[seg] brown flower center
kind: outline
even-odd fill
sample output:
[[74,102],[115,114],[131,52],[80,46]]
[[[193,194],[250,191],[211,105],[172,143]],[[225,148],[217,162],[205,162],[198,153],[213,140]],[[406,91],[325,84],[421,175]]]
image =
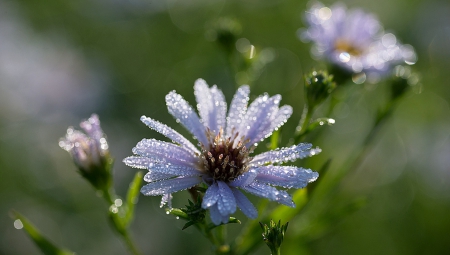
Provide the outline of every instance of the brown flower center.
[[223,134],[222,128],[217,136],[215,133],[207,129],[207,135],[209,142],[208,146],[202,145],[202,150],[201,161],[203,170],[209,174],[214,180],[219,180],[227,182],[233,181],[234,179],[248,170],[248,164],[251,159],[249,155],[253,150],[253,148],[248,149],[245,145],[249,140],[242,137],[238,139],[238,133],[234,132],[231,137],[225,137]]
[[346,52],[351,55],[354,56],[360,56],[363,52],[363,50],[351,44],[351,43],[344,39],[337,39],[334,46],[336,51],[342,52]]

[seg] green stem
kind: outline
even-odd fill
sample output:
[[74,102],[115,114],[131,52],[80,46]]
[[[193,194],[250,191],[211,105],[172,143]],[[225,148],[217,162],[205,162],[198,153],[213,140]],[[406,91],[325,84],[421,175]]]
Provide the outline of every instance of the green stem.
[[125,230],[125,232],[122,236],[128,248],[131,252],[134,255],[140,255],[140,253],[134,243],[131,239],[127,230]]
[[[140,253],[137,248],[133,241],[131,239],[127,228],[120,225],[119,226],[120,219],[115,219],[111,221],[114,225],[114,227],[120,235],[119,235],[123,241],[124,241],[130,252],[134,255],[140,255]],[[113,190],[107,187],[106,187],[102,189],[103,195],[102,193],[103,197],[108,204],[108,206],[114,205],[114,201],[117,196]],[[112,217],[118,217],[118,214],[113,214]],[[109,206],[108,209],[109,211]]]
[[312,117],[313,111],[313,107],[309,108],[307,104],[305,104],[303,111],[302,116],[298,125],[296,134],[295,139],[295,144],[297,144],[302,141],[303,137],[308,133],[308,127],[310,123]]

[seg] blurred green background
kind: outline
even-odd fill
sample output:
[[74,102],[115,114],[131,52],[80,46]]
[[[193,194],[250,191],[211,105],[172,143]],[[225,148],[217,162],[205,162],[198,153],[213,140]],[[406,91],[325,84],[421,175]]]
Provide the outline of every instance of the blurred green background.
[[[242,30],[238,38],[245,38],[254,46],[257,53],[265,52],[268,57],[251,84],[252,97],[265,93],[283,95],[282,104],[292,105],[295,112],[283,129],[282,144],[286,144],[300,118],[303,107],[303,75],[310,70],[326,66],[311,59],[308,46],[297,39],[296,30],[305,26],[303,19],[307,1],[259,0],[226,1],[222,0],[160,0],[76,0],[11,1],[0,0],[0,227],[0,254],[40,254],[23,231],[16,230],[8,213],[12,208],[25,215],[54,242],[80,254],[126,254],[126,247],[109,228],[105,213],[106,204],[80,176],[67,153],[58,147],[58,141],[65,133],[68,126],[74,126],[94,112],[98,114],[108,138],[111,153],[116,159],[114,174],[116,189],[123,197],[136,170],[125,166],[120,160],[131,154],[131,148],[142,138],[163,138],[138,121],[141,115],[151,116],[187,134],[167,112],[163,96],[174,89],[194,105],[193,85],[196,78],[204,78],[210,85],[217,84],[223,91],[229,103],[236,88],[246,77],[230,64],[226,53],[210,34],[212,25],[223,16],[240,22]],[[365,160],[358,169],[352,169],[329,200],[313,201],[321,211],[309,210],[291,222],[283,249],[285,254],[450,254],[450,111],[449,107],[450,93],[450,2],[442,0],[345,1],[348,7],[360,7],[369,12],[375,13],[388,31],[393,31],[401,41],[415,46],[419,60],[412,68],[420,74],[422,89],[407,94],[379,134]],[[366,84],[351,87],[330,116],[336,119],[336,124],[308,138],[324,150],[320,155],[302,164],[317,170],[328,158],[333,159],[328,172],[338,171],[344,162],[359,150],[359,145],[370,127],[376,109],[386,97],[386,83],[377,86]],[[194,228],[181,231],[182,223],[159,208],[160,197],[139,197],[135,220],[131,227],[132,234],[143,254],[211,254],[211,246]],[[367,202],[362,208],[341,214],[345,205],[361,199]],[[181,193],[174,202],[178,207],[184,205],[187,197]],[[308,222],[316,215],[328,213],[334,217]],[[229,225],[230,234],[237,233],[243,225]],[[263,246],[253,254],[269,254]]]

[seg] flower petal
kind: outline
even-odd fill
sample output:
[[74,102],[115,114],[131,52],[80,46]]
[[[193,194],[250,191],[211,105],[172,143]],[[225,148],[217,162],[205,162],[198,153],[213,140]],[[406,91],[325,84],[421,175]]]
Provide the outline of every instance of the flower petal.
[[201,172],[195,168],[188,166],[179,165],[175,164],[168,163],[162,162],[164,163],[156,163],[149,166],[149,170],[151,170],[155,172],[177,176],[201,176],[203,172]]
[[295,205],[292,200],[292,197],[286,192],[281,190],[277,190],[277,189],[268,185],[263,184],[255,182],[251,184],[242,188],[243,189],[248,192],[254,195],[261,197],[266,198],[272,201],[276,201],[277,202],[291,207],[295,207]]
[[174,91],[171,91],[166,97],[166,102],[168,109],[169,113],[173,115],[187,130],[192,133],[199,142],[205,145],[209,143],[208,142],[204,126],[201,123],[198,116],[193,109],[185,99]]
[[278,111],[278,105],[281,99],[281,95],[276,95],[270,98],[267,94],[259,97],[253,101],[250,105],[246,114],[239,128],[239,135],[244,136],[251,141],[252,145],[256,140],[255,138],[259,137],[260,133],[260,130],[263,130],[270,126],[271,119],[274,119],[273,115]]
[[232,191],[234,196],[236,200],[236,204],[245,215],[250,218],[255,219],[258,215],[257,209],[255,207],[242,192],[235,188],[232,188]]
[[221,181],[217,181],[219,189],[220,198],[219,198],[217,203],[219,211],[220,212],[222,216],[227,216],[235,212],[236,210],[236,202],[233,194],[230,188],[225,182]]
[[319,174],[308,169],[290,166],[263,166],[256,169],[258,174],[255,180],[262,183],[279,186],[286,188],[303,188],[309,183],[314,181],[318,178]]
[[176,175],[169,174],[165,174],[153,171],[149,171],[144,177],[144,180],[147,182],[153,182],[158,181],[175,177]]
[[274,130],[276,130],[286,123],[287,119],[288,120],[292,113],[292,107],[288,105],[285,105],[278,109],[276,113],[272,114],[268,120],[265,124],[266,125],[260,125],[256,132],[256,134],[252,140],[251,139],[250,144],[256,143],[261,141],[270,136]]
[[165,136],[173,141],[190,150],[194,153],[200,154],[198,153],[200,153],[196,147],[188,140],[183,136],[173,129],[162,123],[145,116],[142,116],[141,119],[142,122],[152,129]]
[[230,108],[228,113],[226,131],[225,133],[227,137],[231,137],[233,128],[238,129],[242,122],[246,112],[249,99],[250,89],[248,85],[243,85],[238,89],[233,98],[231,102]]
[[202,207],[203,209],[207,209],[217,203],[217,201],[219,197],[219,188],[217,183],[213,183],[206,191],[204,197],[203,196]]
[[257,175],[257,171],[253,169],[250,170],[244,173],[234,180],[229,183],[229,186],[234,187],[242,187],[248,185],[253,182]]
[[176,163],[184,165],[193,167],[199,159],[192,154],[189,150],[171,143],[160,141],[153,139],[143,139],[132,150],[135,154],[151,158],[155,158],[157,160],[172,163]]
[[226,216],[221,215],[220,211],[219,213],[218,205],[216,204],[209,208],[209,209],[211,221],[216,225],[219,225],[223,223],[227,223],[229,219],[229,217],[228,215]]
[[225,120],[227,107],[225,99],[222,91],[218,89],[215,85],[213,87],[209,88],[206,82],[202,79],[198,79],[195,83],[194,88],[194,92],[196,99],[197,103],[197,108],[199,112],[203,125],[211,130],[216,132],[216,134],[219,132],[220,128],[225,128]]
[[181,177],[183,178],[178,178],[149,183],[141,188],[141,193],[148,196],[164,195],[170,193],[172,193],[187,189],[196,185],[201,182],[201,177]]
[[266,152],[255,156],[250,163],[250,164],[255,166],[259,165],[263,165],[269,163],[282,163],[290,161],[295,161],[296,159],[300,159],[311,156],[316,155],[322,151],[318,148],[311,149],[312,145],[308,143],[300,143],[300,144],[292,146],[288,148],[287,147]]
[[157,160],[153,158],[144,157],[138,156],[130,156],[126,158],[123,161],[126,165],[134,168],[143,169],[148,169],[150,165],[156,162],[157,162]]

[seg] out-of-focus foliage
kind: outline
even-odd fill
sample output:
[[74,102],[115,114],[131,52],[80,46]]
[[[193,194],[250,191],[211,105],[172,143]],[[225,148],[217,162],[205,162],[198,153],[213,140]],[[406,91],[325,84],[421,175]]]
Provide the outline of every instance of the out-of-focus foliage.
[[[229,100],[242,81],[251,83],[252,96],[265,93],[283,95],[282,103],[293,106],[294,114],[280,132],[280,145],[288,144],[302,113],[304,103],[304,74],[327,67],[324,63],[310,59],[310,46],[296,39],[296,30],[304,26],[303,17],[308,5],[306,1],[270,1],[178,0],[156,1],[147,0],[11,1],[1,0],[0,5],[0,166],[2,176],[0,180],[1,217],[0,254],[38,254],[38,250],[24,232],[16,230],[7,213],[12,207],[28,217],[50,240],[79,254],[126,254],[126,247],[110,229],[104,213],[105,203],[78,174],[69,157],[57,144],[69,126],[76,126],[80,120],[94,112],[100,116],[103,130],[107,134],[110,153],[116,160],[114,175],[117,194],[125,194],[136,171],[119,162],[131,153],[131,149],[142,137],[165,139],[140,123],[139,117],[144,114],[173,127],[179,125],[167,112],[163,96],[175,89],[193,104],[192,86],[197,78],[203,78],[210,84],[217,84]],[[283,242],[282,254],[446,254],[450,249],[448,240],[450,201],[450,87],[448,76],[450,61],[450,2],[437,0],[398,1],[343,1],[350,7],[359,7],[376,14],[387,30],[391,30],[405,43],[414,45],[419,61],[412,67],[421,77],[420,84],[404,96],[369,148],[369,153],[357,169],[352,169],[331,192],[333,196],[325,200],[313,200],[291,220]],[[336,90],[334,96],[341,100],[328,116],[328,100],[318,109],[314,118],[326,116],[337,122],[307,135],[323,150],[319,156],[301,162],[302,166],[318,170],[331,158],[326,174],[332,177],[359,148],[379,107],[390,98],[388,83],[381,82],[377,85],[366,83]],[[159,198],[141,197],[136,207],[131,233],[143,254],[211,254],[207,240],[192,227],[181,231],[186,221],[176,220],[159,207]],[[208,32],[223,17],[240,23],[235,55],[231,58]],[[241,224],[228,224],[229,238],[235,236],[247,220]],[[177,194],[173,203],[180,207],[186,203],[189,194]],[[261,239],[261,248],[254,254],[265,254],[267,250]],[[251,49],[260,62],[250,62]],[[275,204],[269,203],[265,209],[269,210]],[[180,128],[176,128],[184,135],[189,135]],[[236,218],[245,219],[239,212]],[[243,59],[235,64],[241,55]]]

